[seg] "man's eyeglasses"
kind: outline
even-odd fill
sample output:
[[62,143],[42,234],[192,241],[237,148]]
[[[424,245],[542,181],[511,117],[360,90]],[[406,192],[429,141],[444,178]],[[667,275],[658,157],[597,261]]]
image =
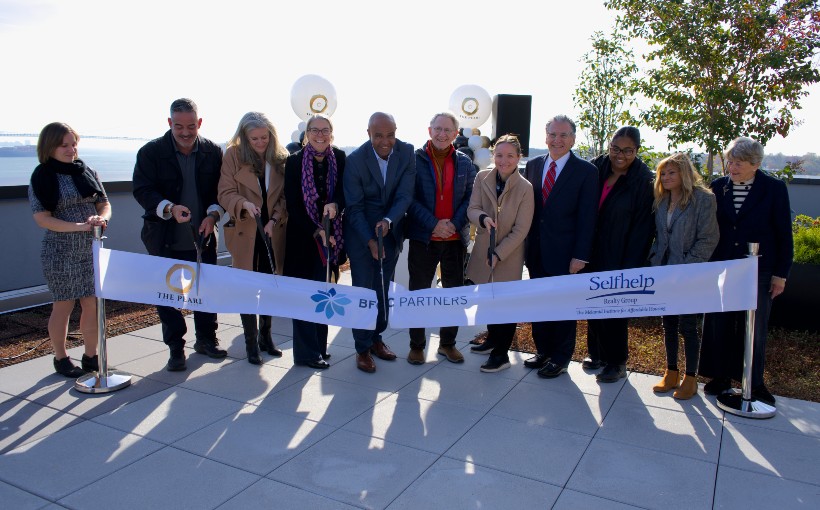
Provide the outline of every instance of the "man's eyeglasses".
[[432,128],[432,131],[437,134],[442,133],[446,135],[450,135],[454,133],[456,131],[450,128],[446,128],[438,127],[439,126]]
[[610,154],[617,156],[617,155],[622,154],[627,157],[631,157],[636,153],[636,149],[632,148],[621,148],[614,145],[610,145],[609,150]]
[[321,128],[323,129],[315,128],[310,128],[306,131],[314,135],[318,135],[319,134],[327,136],[331,133],[331,129],[329,128]]

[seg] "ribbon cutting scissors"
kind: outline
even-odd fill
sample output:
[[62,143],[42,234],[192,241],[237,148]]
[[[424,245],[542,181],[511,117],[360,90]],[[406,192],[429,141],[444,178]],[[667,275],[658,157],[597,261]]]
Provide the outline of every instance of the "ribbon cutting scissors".
[[200,279],[202,260],[202,254],[203,248],[208,246],[210,240],[210,236],[206,239],[204,239],[202,234],[199,233],[194,225],[189,222],[190,231],[192,236],[193,243],[196,251],[196,264],[195,287],[195,291],[197,296],[199,295]]

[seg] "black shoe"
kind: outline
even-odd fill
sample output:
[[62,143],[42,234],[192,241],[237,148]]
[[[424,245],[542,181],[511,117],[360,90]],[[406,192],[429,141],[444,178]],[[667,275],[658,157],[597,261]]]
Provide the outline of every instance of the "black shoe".
[[480,366],[480,371],[482,372],[491,373],[500,371],[505,369],[510,368],[511,365],[508,356],[498,357],[490,355],[486,363]]
[[582,364],[582,368],[588,370],[595,370],[599,369],[604,365],[603,361],[599,360],[594,360],[588,357],[583,360]]
[[197,341],[194,345],[194,351],[200,354],[204,354],[211,358],[218,359],[225,358],[227,355],[227,351],[222,349],[218,349],[213,342],[205,341]]
[[567,371],[567,367],[558,364],[550,361],[547,361],[537,372],[538,376],[544,378],[555,378]]
[[89,357],[86,355],[84,353],[81,359],[81,364],[82,370],[89,373],[92,372],[98,372],[99,370],[98,355],[94,355],[93,357]]
[[477,354],[489,355],[494,348],[495,347],[486,341],[484,343],[476,345],[470,346],[470,351]]
[[260,356],[259,350],[257,349],[255,344],[251,347],[246,347],[247,356],[247,360],[250,364],[257,365],[262,365],[262,360]]
[[543,368],[550,360],[549,356],[540,354],[536,354],[536,355],[524,361],[524,365],[526,368],[539,369]]
[[266,352],[270,355],[276,357],[282,357],[283,354],[282,351],[275,347],[271,336],[260,333],[257,338],[258,344],[260,351]]
[[78,378],[84,375],[85,371],[81,368],[74,365],[68,356],[59,360],[55,357],[53,361],[54,368],[57,373],[66,377],[73,378]]
[[180,371],[184,371],[187,369],[185,356],[183,351],[178,352],[171,352],[171,353],[166,369],[172,372]]
[[323,353],[321,356],[323,360],[327,361],[328,360],[331,358],[331,354],[329,353]]
[[710,381],[704,385],[704,393],[708,395],[719,395],[725,392],[731,388],[731,380],[728,378],[714,378]]
[[320,360],[313,361],[306,363],[307,366],[311,368],[318,369],[322,370],[330,368],[330,364],[325,361],[324,359],[320,359]]
[[618,380],[626,377],[627,375],[625,365],[611,364],[607,364],[602,371],[602,372],[596,375],[596,379],[598,382],[609,383],[617,382]]
[[760,385],[752,389],[751,394],[752,399],[762,402],[771,406],[775,406],[776,402],[775,398],[769,391],[764,384]]

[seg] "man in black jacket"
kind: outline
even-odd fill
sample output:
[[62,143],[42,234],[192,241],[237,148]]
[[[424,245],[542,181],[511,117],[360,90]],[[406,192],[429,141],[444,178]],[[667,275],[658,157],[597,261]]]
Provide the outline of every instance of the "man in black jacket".
[[[217,188],[221,170],[222,150],[218,145],[197,135],[202,121],[198,116],[196,105],[191,99],[176,99],[171,105],[168,122],[171,129],[162,137],[149,142],[139,150],[132,180],[134,197],[144,209],[144,223],[141,236],[149,255],[196,262],[196,252],[193,233],[188,223],[192,222],[203,242],[202,263],[216,264],[216,243],[214,227],[224,211],[217,203]],[[186,369],[184,349],[187,326],[179,309],[167,306],[156,306],[162,324],[163,340],[170,348],[169,371],[181,371]],[[215,313],[194,312],[196,339],[194,346],[195,351],[213,358],[224,358],[228,352],[217,348],[217,318]]]

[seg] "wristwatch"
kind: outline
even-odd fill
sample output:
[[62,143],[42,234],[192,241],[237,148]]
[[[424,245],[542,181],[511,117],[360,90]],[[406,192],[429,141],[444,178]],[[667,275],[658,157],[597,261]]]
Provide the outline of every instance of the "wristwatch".
[[388,228],[392,229],[392,222],[389,217],[385,217],[382,219],[388,223]]

